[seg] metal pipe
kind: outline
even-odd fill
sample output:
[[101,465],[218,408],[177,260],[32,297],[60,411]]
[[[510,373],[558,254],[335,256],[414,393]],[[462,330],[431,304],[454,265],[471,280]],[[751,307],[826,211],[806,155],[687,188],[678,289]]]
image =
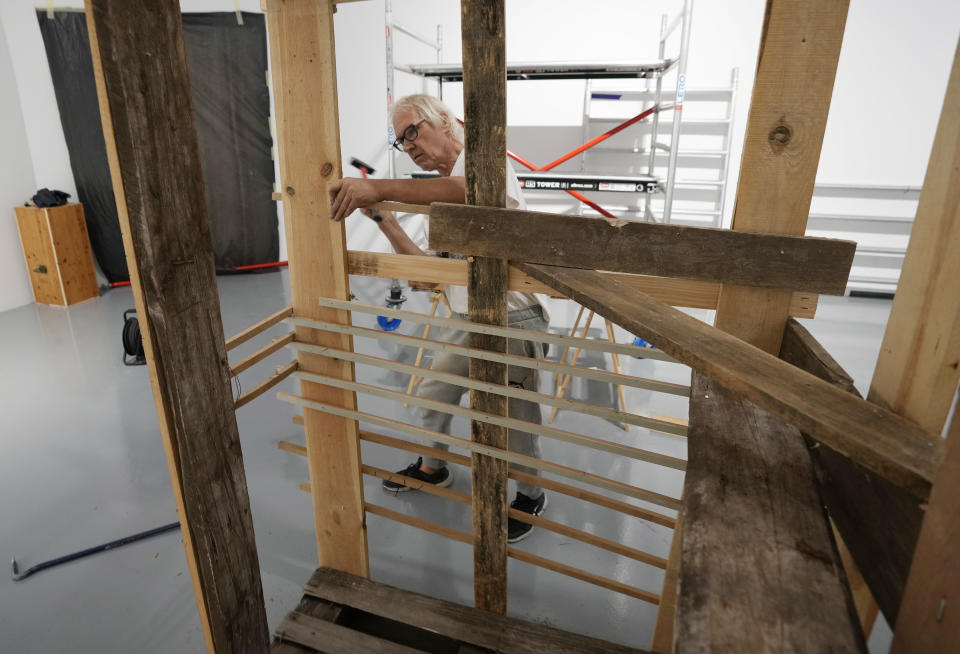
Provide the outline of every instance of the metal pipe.
[[387,154],[387,177],[391,179],[395,178],[395,151],[392,145],[396,137],[391,118],[391,112],[393,103],[394,83],[394,66],[392,20],[392,0],[385,0],[386,79],[387,121],[388,125]]
[[[606,210],[598,204],[594,202],[584,195],[574,190],[567,189],[566,192],[574,198],[587,205],[605,217],[614,220],[618,219],[615,215]],[[508,150],[507,155],[522,165],[533,171],[539,171],[538,167],[525,159]]]
[[654,113],[658,111],[658,107],[651,107],[599,136],[571,151],[550,163],[535,170],[543,171],[547,171],[576,156],[582,152],[596,145]]
[[[659,131],[659,111],[653,117],[651,130],[648,166],[648,174],[654,176],[657,139]],[[667,14],[661,15],[661,29],[658,58],[662,60],[665,55],[666,30],[667,22]],[[659,106],[662,102],[662,92],[663,72],[656,79],[654,102],[654,106]],[[645,199],[644,215],[648,218],[652,215],[652,194],[648,193]]]
[[438,43],[427,38],[415,32],[401,24],[394,22],[392,25],[395,30],[403,33],[413,38],[434,49],[438,49],[439,47]]
[[716,220],[714,224],[715,227],[722,227],[723,215],[727,193],[729,186],[729,172],[732,149],[733,125],[735,106],[736,92],[738,84],[739,69],[734,67],[731,71],[731,90],[730,99],[728,107],[728,128],[724,147],[725,151],[724,158],[724,165],[722,174],[723,186],[719,203],[719,212]]
[[681,45],[678,60],[678,70],[674,120],[672,125],[671,150],[669,155],[663,215],[663,223],[669,223],[671,217],[677,159],[682,118],[682,112],[686,83],[686,72],[689,49],[691,20],[692,16],[693,0],[685,0],[684,5],[681,33]]
[[683,12],[679,12],[670,22],[669,26],[666,25],[666,15],[664,15],[664,26],[661,31],[661,39],[666,40],[681,23],[684,19]]

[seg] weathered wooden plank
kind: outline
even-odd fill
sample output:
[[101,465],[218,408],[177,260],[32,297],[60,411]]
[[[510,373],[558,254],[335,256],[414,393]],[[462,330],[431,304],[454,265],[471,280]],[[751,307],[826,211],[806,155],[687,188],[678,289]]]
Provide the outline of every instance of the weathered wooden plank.
[[[747,125],[732,227],[736,230],[802,235],[805,231],[848,9],[848,0],[768,0],[763,24],[755,83]],[[779,291],[724,285],[720,295],[715,325],[774,355],[778,351],[788,313],[789,293]]]
[[[882,612],[891,625],[895,622],[924,511],[921,502],[916,497],[821,443],[811,450],[823,500],[844,542],[855,560]],[[848,375],[804,327],[793,319],[787,325],[780,353],[780,358],[856,396],[860,396]]]
[[715,651],[830,652],[866,652],[866,647],[846,580],[818,494],[810,458],[799,431],[695,371],[690,409],[689,467],[685,479],[682,544],[675,646],[676,653]]
[[954,653],[960,640],[960,547],[960,502],[956,501],[960,493],[960,420],[955,413],[946,440],[946,447],[931,495],[930,503],[923,521],[894,631],[894,641],[891,651],[895,653]]
[[868,399],[907,417],[932,432],[938,433],[942,430],[954,398],[960,373],[960,294],[957,290],[957,281],[960,277],[960,130],[960,45],[958,45],[940,119],[901,274],[870,389]]
[[574,634],[549,627],[482,611],[377,583],[330,569],[319,568],[305,587],[306,593],[407,624],[439,633],[456,640],[501,652],[531,653],[602,652],[636,653],[638,650],[600,640]]
[[433,250],[501,257],[514,261],[666,277],[672,277],[831,294],[843,294],[856,247],[852,241],[640,222],[613,223],[600,218],[441,203],[433,203],[430,212],[430,246]]
[[[447,284],[466,285],[468,264],[465,260],[359,251],[348,251],[349,274]],[[711,309],[716,309],[720,284],[693,280],[671,279],[621,273],[601,272],[604,276],[616,279],[622,284],[635,288],[669,305]],[[512,265],[508,271],[508,290],[558,295],[556,291],[527,275]],[[789,309],[790,315],[805,318],[813,318],[816,312],[818,296],[814,294],[795,292]]]
[[[468,204],[503,207],[506,199],[506,107],[505,0],[461,0],[466,166],[466,199]],[[507,603],[507,466],[505,461],[474,453],[472,466],[473,502],[475,604],[479,608],[504,615]],[[506,326],[507,261],[499,258],[477,257],[468,262],[468,309],[471,322]],[[506,449],[508,440],[506,427],[471,420],[471,436],[475,442]],[[469,365],[471,379],[504,385],[508,382],[506,365],[472,358]],[[470,401],[475,410],[506,416],[506,397],[470,389]],[[506,353],[507,344],[503,337],[471,333],[469,339],[471,347]]]
[[710,377],[839,452],[923,500],[927,497],[942,448],[942,438],[926,432],[908,420],[854,396],[739,339],[639,293],[603,278],[593,271],[524,264],[524,270],[633,333],[638,334],[673,357]]
[[[293,611],[313,618],[335,623],[339,621],[344,612],[343,606],[304,594],[295,610]],[[293,642],[282,640],[275,635],[274,639],[271,643],[270,654],[312,654],[315,650],[309,647]],[[303,456],[306,456],[305,447]]]
[[[333,6],[329,0],[268,0],[266,11],[269,34],[280,173],[284,183],[284,213],[293,311],[296,316],[349,325],[349,313],[317,306],[317,296],[349,299],[344,224],[318,218],[329,214],[328,182],[341,177],[339,130],[333,26]],[[312,495],[319,563],[361,575],[368,575],[368,564],[357,422],[307,409],[304,414],[311,482],[318,491]],[[353,364],[302,353],[298,355],[299,370],[353,380]],[[302,396],[349,409],[357,407],[354,393],[302,381]],[[297,327],[295,341],[352,350],[352,337]]]
[[[201,168],[184,50],[180,6],[173,0],[150,0],[142,4],[112,0],[94,0],[86,4],[88,30],[107,151],[140,328],[190,570],[207,647],[211,651],[267,651],[269,640],[257,553],[229,377]],[[157,129],[158,124],[177,128]]]
[[276,637],[281,640],[288,640],[327,654],[354,654],[358,652],[376,652],[384,654],[416,654],[425,650],[415,649],[358,631],[318,618],[294,611],[283,620],[276,630]]

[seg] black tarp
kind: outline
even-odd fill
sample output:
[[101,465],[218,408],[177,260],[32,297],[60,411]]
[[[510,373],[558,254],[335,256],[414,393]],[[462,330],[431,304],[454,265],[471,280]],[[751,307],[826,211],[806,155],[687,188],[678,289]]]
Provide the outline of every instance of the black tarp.
[[[243,25],[238,24],[236,12],[191,14],[183,15],[184,38],[216,265],[219,271],[231,270],[234,266],[277,261],[279,249],[276,203],[271,198],[274,182],[269,123],[269,96],[266,84],[267,54],[264,15],[243,13]],[[100,117],[84,13],[58,10],[50,20],[43,9],[37,11],[78,194],[78,200],[83,204],[93,251],[109,282],[128,279]],[[56,185],[56,180],[37,180],[43,184]]]

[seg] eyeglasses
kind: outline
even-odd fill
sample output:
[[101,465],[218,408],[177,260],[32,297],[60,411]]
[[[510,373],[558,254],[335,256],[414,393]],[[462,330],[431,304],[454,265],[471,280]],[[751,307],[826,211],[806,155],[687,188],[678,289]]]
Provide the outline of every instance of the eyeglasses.
[[421,120],[411,124],[405,128],[402,134],[396,138],[392,145],[397,150],[403,152],[403,145],[404,141],[414,142],[419,136],[418,124],[419,125],[427,119],[421,119]]

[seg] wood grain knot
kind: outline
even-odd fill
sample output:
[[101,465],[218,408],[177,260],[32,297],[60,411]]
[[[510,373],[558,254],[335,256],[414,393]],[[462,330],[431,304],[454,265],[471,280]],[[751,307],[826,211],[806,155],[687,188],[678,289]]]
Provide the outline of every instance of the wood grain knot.
[[333,172],[333,168],[332,164],[326,162],[323,166],[321,170],[321,175],[325,178],[329,176]]
[[792,138],[792,131],[788,125],[779,125],[771,131],[768,137],[768,139],[775,151],[779,151],[785,148]]
[[291,186],[287,186],[285,190],[287,194],[287,195],[291,196],[295,195],[295,189]]

